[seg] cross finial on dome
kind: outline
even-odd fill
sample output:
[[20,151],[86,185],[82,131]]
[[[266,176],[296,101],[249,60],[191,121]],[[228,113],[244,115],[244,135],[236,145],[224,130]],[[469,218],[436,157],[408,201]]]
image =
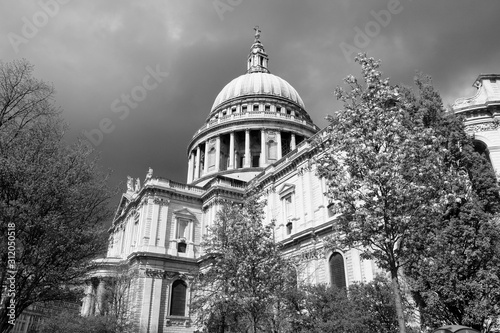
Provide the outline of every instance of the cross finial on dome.
[[258,25],[254,27],[255,33],[255,41],[259,41],[261,30],[260,30]]

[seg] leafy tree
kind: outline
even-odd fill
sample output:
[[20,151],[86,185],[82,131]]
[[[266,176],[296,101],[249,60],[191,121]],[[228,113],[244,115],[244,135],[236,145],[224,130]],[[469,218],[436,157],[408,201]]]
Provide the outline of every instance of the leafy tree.
[[345,290],[321,284],[319,285],[306,285],[297,290],[293,299],[289,299],[289,303],[294,311],[291,322],[292,323],[290,332],[307,333],[345,332],[348,333],[365,332],[368,327],[363,323],[367,320],[365,312],[360,312],[349,299]]
[[123,326],[118,323],[115,316],[111,315],[98,316],[82,317],[69,311],[63,311],[54,316],[44,320],[37,331],[40,333],[69,333],[67,332],[76,333],[119,333],[130,332],[123,328]]
[[111,196],[107,183],[107,177],[99,171],[98,161],[82,143],[68,146],[63,142],[64,128],[52,103],[53,88],[32,77],[32,68],[26,61],[0,64],[0,231],[1,236],[0,267],[0,332],[11,330],[8,305],[15,304],[15,317],[19,316],[31,303],[55,300],[63,300],[70,294],[67,287],[79,283],[79,279],[89,270],[89,262],[106,248],[106,237],[102,224],[110,215],[108,200]]
[[446,209],[438,219],[422,221],[426,224],[422,231],[413,235],[411,241],[415,245],[411,260],[404,273],[411,278],[413,293],[421,310],[423,326],[436,327],[444,323],[461,324],[488,332],[497,321],[500,315],[500,222],[498,215],[500,208],[500,195],[498,183],[490,163],[485,156],[475,150],[473,138],[465,133],[463,120],[444,110],[440,96],[432,86],[430,78],[420,75],[415,79],[419,94],[412,94],[408,89],[405,93],[413,96],[413,103],[416,115],[424,120],[424,125],[433,128],[447,139],[443,143],[451,153],[447,162],[449,166],[459,169],[466,177],[469,189],[466,195],[447,205]]
[[301,287],[289,300],[289,304],[293,309],[292,332],[313,332],[317,333],[336,332],[365,332],[384,333],[397,331],[398,324],[392,288],[390,281],[378,275],[374,280],[368,283],[357,283],[349,286],[348,290],[338,289],[334,286],[320,285],[309,285]]
[[195,294],[192,310],[196,316],[198,325],[211,332],[280,332],[283,325],[280,314],[283,308],[283,296],[286,290],[296,284],[290,271],[290,267],[285,259],[281,257],[278,245],[274,241],[272,225],[263,225],[263,204],[252,199],[242,204],[225,203],[222,207],[202,244],[206,254],[205,259],[194,285]]
[[449,203],[464,195],[467,183],[464,176],[446,163],[450,153],[443,143],[444,139],[434,128],[425,126],[423,120],[416,117],[412,100],[396,86],[391,86],[388,79],[382,79],[379,62],[360,54],[356,59],[362,70],[362,84],[353,75],[344,79],[350,90],[339,87],[335,91],[338,99],[344,102],[344,108],[329,117],[330,124],[318,160],[318,173],[327,180],[328,194],[339,217],[333,227],[334,233],[329,246],[339,248],[359,248],[364,259],[374,259],[378,266],[390,273],[393,287],[399,331],[405,333],[405,324],[403,304],[399,281],[402,267],[406,264],[409,254],[413,252],[413,244],[407,240],[427,221],[437,218]]

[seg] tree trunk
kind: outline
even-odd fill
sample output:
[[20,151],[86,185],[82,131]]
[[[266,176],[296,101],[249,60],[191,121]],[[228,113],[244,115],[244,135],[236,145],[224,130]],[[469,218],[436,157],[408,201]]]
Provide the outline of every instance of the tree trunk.
[[398,322],[399,330],[400,333],[406,333],[406,329],[404,316],[403,309],[402,298],[398,279],[397,268],[392,268],[391,271],[391,277],[392,285],[394,293],[396,310],[397,318]]

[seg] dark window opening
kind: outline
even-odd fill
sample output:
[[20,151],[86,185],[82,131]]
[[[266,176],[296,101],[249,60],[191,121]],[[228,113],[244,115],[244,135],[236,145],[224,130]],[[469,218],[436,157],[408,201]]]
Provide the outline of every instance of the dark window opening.
[[334,204],[332,203],[327,206],[328,213],[328,217],[333,217],[335,215],[334,208]]
[[184,281],[180,280],[176,280],[172,285],[171,303],[170,316],[185,316],[186,295],[187,287]]
[[254,106],[253,104],[253,110],[254,112],[258,112],[259,110],[259,105],[255,104]]
[[287,236],[288,235],[290,235],[291,234],[293,229],[293,225],[292,222],[288,222],[286,225]]
[[187,246],[185,242],[179,242],[177,245],[178,254],[179,253],[186,253],[186,248]]
[[257,155],[253,156],[252,157],[252,167],[259,167],[259,163],[260,157]]
[[489,151],[487,145],[483,142],[478,140],[474,140],[474,150],[486,159],[490,164],[491,165],[492,164],[491,161]]
[[339,289],[345,289],[346,287],[345,273],[344,262],[343,256],[339,253],[333,253],[329,261],[330,271],[331,285],[336,287]]
[[270,105],[265,105],[265,110],[266,112],[270,112]]

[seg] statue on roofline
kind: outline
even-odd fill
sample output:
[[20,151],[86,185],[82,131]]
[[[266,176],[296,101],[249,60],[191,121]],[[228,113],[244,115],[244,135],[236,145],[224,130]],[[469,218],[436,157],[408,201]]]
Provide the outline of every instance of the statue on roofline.
[[134,190],[134,181],[132,177],[128,176],[127,177],[127,192],[133,192]]
[[137,178],[136,182],[135,183],[135,192],[137,193],[139,192],[141,187],[140,178]]

